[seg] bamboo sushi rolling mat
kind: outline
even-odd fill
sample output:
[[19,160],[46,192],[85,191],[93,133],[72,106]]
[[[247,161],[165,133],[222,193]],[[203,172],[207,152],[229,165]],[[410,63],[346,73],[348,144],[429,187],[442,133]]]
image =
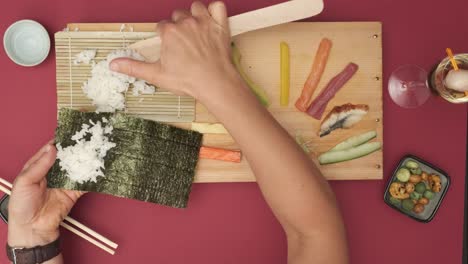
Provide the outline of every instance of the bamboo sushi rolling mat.
[[[382,55],[381,22],[300,22],[282,25],[243,34],[232,38],[243,55],[242,63],[249,76],[266,91],[272,104],[268,109],[292,136],[299,134],[308,141],[314,142],[311,158],[317,164],[317,156],[348,137],[372,130],[376,130],[378,134],[376,141],[383,142],[382,71]],[[370,111],[361,122],[351,129],[337,130],[320,139],[317,134],[320,122],[296,110],[294,104],[302,89],[305,80],[310,70],[318,44],[323,37],[331,38],[333,45],[327,66],[314,97],[318,95],[329,80],[343,69],[350,61],[359,65],[359,71],[328,104],[326,114],[335,106],[348,103],[369,105]],[[70,107],[69,58],[84,49],[98,48],[97,60],[102,59],[109,51],[122,48],[138,40],[152,36],[156,23],[126,23],[125,30],[131,29],[135,32],[119,32],[123,23],[112,23],[100,24],[87,23],[83,24],[67,24],[69,31],[56,33],[58,107]],[[127,94],[127,112],[146,118],[168,122],[175,122],[178,127],[191,128],[188,122],[217,123],[216,119],[201,105],[186,97],[181,97],[181,111],[178,117],[178,98],[165,92],[160,92],[153,96],[143,96],[144,101]],[[328,180],[383,179],[383,151],[381,150],[365,157],[350,161],[318,167]],[[247,162],[244,158],[240,164],[203,159],[199,161],[194,182],[241,182],[256,181]],[[290,45],[291,61],[291,82],[289,106],[284,108],[279,105],[279,44],[283,40]],[[81,90],[82,82],[86,80],[90,73],[90,66],[72,66],[74,108],[94,109]],[[204,145],[224,148],[237,149],[237,145],[229,134],[204,134]],[[92,36],[94,42],[83,41],[85,36]],[[71,55],[69,44],[71,38]]]
[[[58,108],[66,107],[81,110],[91,111],[95,109],[91,102],[82,91],[83,83],[91,77],[91,72],[92,66],[84,64],[74,65],[73,61],[76,55],[84,50],[90,49],[98,51],[95,58],[97,62],[106,58],[108,53],[114,50],[124,49],[134,42],[154,36],[153,32],[59,32],[55,34],[55,38],[57,83],[57,100]],[[194,120],[195,116],[195,103],[194,99],[188,96],[176,96],[169,92],[158,89],[153,95],[145,95],[133,96],[131,86],[125,95],[126,105],[124,112],[131,114],[158,121],[169,122],[190,122]]]

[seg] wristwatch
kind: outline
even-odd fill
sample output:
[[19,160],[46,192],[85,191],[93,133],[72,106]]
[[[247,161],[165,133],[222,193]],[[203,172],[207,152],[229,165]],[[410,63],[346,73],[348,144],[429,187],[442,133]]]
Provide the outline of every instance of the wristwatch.
[[42,246],[37,246],[32,248],[16,247],[10,247],[7,243],[6,248],[6,252],[9,260],[13,262],[13,264],[35,264],[42,263],[51,259],[59,255],[61,251],[59,238],[56,240],[46,245]]

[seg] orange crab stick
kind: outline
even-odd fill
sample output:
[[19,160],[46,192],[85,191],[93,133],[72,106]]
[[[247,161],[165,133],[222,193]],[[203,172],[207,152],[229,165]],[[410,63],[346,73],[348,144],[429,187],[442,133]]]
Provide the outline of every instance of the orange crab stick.
[[304,113],[307,110],[311,103],[311,98],[319,83],[325,69],[329,54],[332,46],[332,41],[324,37],[321,41],[318,49],[315,56],[311,71],[304,85],[302,92],[300,96],[297,100],[295,104],[296,108]]
[[211,159],[224,161],[231,162],[240,163],[241,161],[241,152],[237,150],[231,150],[218,148],[210,147],[206,147],[202,146],[199,153],[199,157],[203,159]]

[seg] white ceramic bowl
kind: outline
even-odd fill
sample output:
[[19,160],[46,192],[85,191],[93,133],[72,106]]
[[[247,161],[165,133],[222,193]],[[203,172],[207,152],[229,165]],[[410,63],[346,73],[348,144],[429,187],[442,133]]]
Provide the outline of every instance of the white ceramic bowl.
[[34,66],[39,64],[45,60],[50,50],[50,41],[49,36],[45,28],[40,24],[31,20],[20,20],[11,25],[5,32],[3,42],[5,51],[11,60],[20,65],[25,66]]

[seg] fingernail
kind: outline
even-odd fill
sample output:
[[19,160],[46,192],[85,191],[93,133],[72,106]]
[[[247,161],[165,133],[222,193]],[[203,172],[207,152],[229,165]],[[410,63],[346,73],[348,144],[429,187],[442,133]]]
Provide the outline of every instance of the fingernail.
[[110,65],[110,69],[114,71],[119,71],[119,69],[120,67],[118,62],[114,61],[112,61]]
[[52,145],[48,144],[44,147],[43,152],[45,153],[49,152],[51,150],[51,146]]

